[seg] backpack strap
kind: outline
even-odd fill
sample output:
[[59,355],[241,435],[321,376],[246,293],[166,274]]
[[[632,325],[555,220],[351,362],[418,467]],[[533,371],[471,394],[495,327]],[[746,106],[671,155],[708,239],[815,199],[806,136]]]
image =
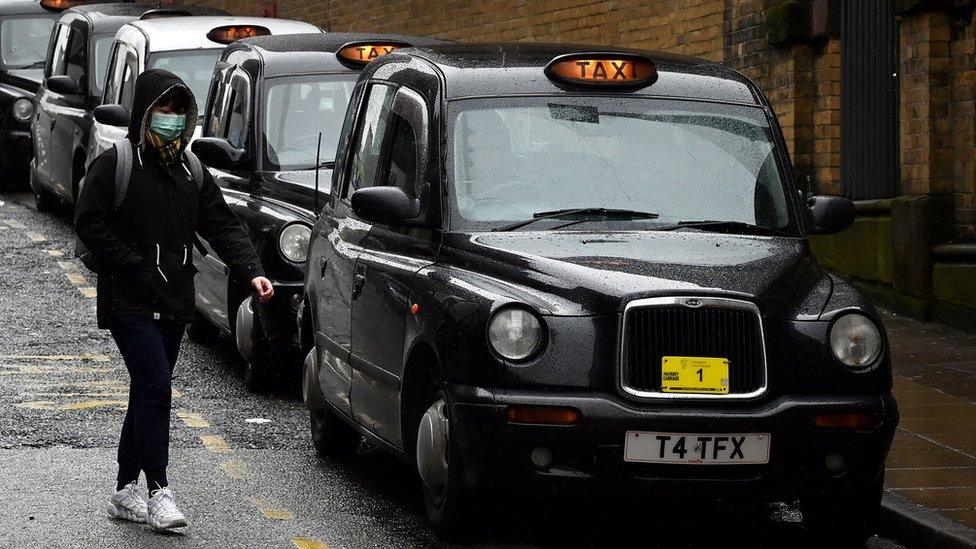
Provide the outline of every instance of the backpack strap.
[[190,173],[197,185],[198,191],[202,190],[204,179],[203,166],[200,160],[193,152],[186,148],[184,151],[184,156],[188,165]]
[[126,196],[131,176],[133,160],[132,146],[127,138],[113,143],[117,154],[117,162],[115,172],[115,198],[114,205],[117,210],[120,207]]

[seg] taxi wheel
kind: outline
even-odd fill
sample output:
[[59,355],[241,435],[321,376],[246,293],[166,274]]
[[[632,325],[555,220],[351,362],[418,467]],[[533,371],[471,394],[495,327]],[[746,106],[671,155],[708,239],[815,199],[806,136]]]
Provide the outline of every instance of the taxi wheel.
[[329,409],[311,409],[310,414],[310,427],[312,442],[317,454],[321,457],[331,459],[345,459],[354,456],[360,445],[361,435]]
[[219,329],[215,326],[197,310],[195,310],[193,320],[190,324],[187,331],[188,338],[195,343],[204,344],[214,343],[219,337]]
[[31,184],[32,192],[34,196],[35,206],[38,212],[44,213],[53,211],[56,207],[59,201],[52,195],[38,184],[32,181]]
[[879,520],[884,481],[883,472],[873,484],[855,493],[844,491],[801,499],[800,503],[804,524],[808,532],[823,546],[845,548],[862,547],[867,540],[876,533]]
[[456,540],[462,538],[469,529],[469,503],[470,497],[461,482],[460,466],[456,446],[451,440],[451,420],[449,414],[450,408],[447,395],[439,389],[433,397],[429,406],[421,418],[418,427],[416,457],[418,470],[422,480],[425,506],[429,524],[437,537],[444,540]]
[[254,343],[253,355],[250,359],[245,359],[244,365],[243,380],[247,389],[253,392],[260,392],[268,389],[269,384],[272,379],[271,373],[273,368],[273,357],[270,349],[270,345],[264,337],[262,332],[258,328]]

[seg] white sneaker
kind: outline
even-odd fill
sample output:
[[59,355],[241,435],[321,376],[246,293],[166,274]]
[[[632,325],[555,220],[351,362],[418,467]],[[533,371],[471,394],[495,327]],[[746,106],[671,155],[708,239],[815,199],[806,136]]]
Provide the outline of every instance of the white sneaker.
[[127,485],[121,490],[117,491],[110,499],[108,506],[108,513],[110,517],[141,523],[146,522],[148,514],[147,509],[148,505],[141,489],[135,481]]
[[148,517],[147,522],[153,529],[158,531],[181,527],[185,527],[187,523],[185,516],[178,510],[172,492],[167,488],[163,488],[155,491],[148,502]]

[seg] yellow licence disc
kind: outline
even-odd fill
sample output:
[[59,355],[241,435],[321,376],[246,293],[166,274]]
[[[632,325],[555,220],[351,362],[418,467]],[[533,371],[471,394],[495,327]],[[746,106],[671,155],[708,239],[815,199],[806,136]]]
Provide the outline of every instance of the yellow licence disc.
[[724,358],[696,357],[664,356],[662,360],[662,370],[661,388],[663,392],[680,393],[719,394],[729,394],[729,360]]

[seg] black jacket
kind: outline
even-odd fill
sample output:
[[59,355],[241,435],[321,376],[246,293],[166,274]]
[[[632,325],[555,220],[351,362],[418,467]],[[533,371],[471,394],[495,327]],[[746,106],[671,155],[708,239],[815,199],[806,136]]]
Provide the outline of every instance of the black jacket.
[[[128,139],[133,151],[132,173],[124,201],[115,208],[115,183],[116,153],[113,147],[97,157],[90,166],[75,210],[77,235],[99,263],[97,314],[99,327],[106,328],[112,316],[133,315],[166,320],[191,321],[194,313],[194,269],[192,259],[194,234],[199,233],[242,281],[264,274],[251,241],[230,209],[209,173],[205,169],[202,188],[193,180],[188,167],[178,165],[168,171],[162,165],[154,148],[141,142],[149,111],[160,97],[173,86],[182,86],[192,98],[190,91],[178,77],[166,71],[153,69],[144,72],[137,78]],[[185,144],[192,135],[196,120],[195,105],[187,115],[187,127],[182,136]]]

